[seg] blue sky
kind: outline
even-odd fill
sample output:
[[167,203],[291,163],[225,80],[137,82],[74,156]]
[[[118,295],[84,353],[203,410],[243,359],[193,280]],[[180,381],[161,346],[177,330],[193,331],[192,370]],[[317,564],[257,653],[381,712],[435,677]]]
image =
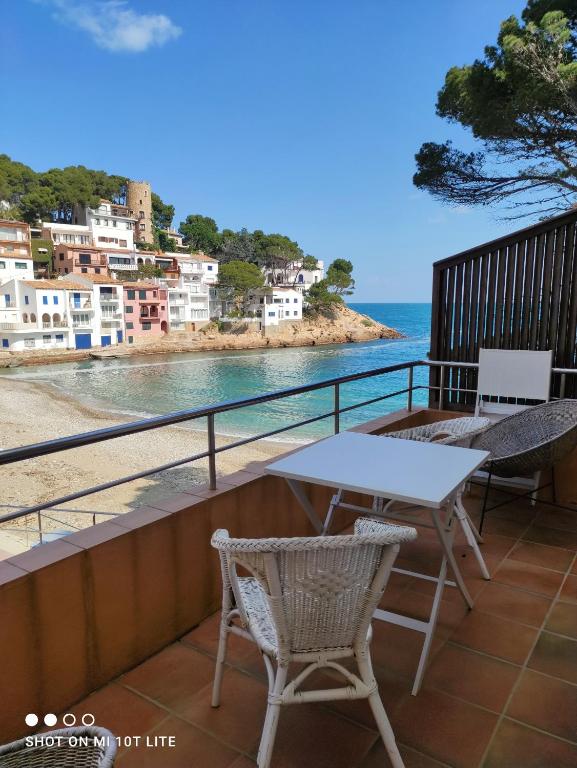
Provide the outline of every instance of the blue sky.
[[411,4],[388,0],[230,0],[20,0],[5,8],[0,33],[0,81],[7,118],[0,121],[0,150],[38,170],[78,163],[148,181],[163,199],[176,205],[176,226],[189,212],[213,216],[221,227],[255,229],[288,234],[308,252],[328,262],[339,256],[353,260],[357,285],[354,301],[429,301],[432,261],[493,238],[512,228],[495,209],[451,209],[412,187],[414,155],[423,141],[450,139],[469,147],[468,134],[434,116],[436,95],[449,66],[469,63],[495,40],[501,19],[522,12],[524,0],[414,0]]

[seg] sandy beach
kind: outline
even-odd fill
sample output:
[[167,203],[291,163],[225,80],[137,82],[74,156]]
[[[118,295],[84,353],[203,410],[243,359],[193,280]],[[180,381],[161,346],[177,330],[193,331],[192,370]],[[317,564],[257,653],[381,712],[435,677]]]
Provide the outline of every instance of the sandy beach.
[[[13,509],[31,505],[195,454],[206,450],[206,433],[178,425],[120,438],[2,467],[2,495],[0,512],[5,515]],[[0,450],[88,431],[134,420],[134,417],[108,414],[86,406],[48,385],[0,377]],[[201,460],[168,471],[113,488],[68,504],[65,508],[89,511],[122,513],[208,481],[207,460]],[[217,455],[217,471],[220,476],[239,470],[252,461],[262,461],[294,448],[294,444],[268,441],[261,441]],[[54,520],[45,519],[47,529],[82,527],[92,522],[91,515],[47,511]],[[8,539],[0,531],[0,550],[10,551],[14,532]],[[217,445],[234,442],[235,438],[218,436]],[[28,538],[33,543],[37,535],[17,536],[18,542]],[[36,527],[35,520],[26,517],[28,526]],[[23,520],[18,520],[12,527],[24,528]],[[102,515],[97,520],[108,519]]]

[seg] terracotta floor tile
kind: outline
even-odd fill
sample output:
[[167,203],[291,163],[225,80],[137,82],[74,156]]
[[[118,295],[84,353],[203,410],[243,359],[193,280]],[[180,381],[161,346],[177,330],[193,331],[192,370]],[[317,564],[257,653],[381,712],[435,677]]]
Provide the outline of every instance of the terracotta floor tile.
[[224,672],[220,708],[211,708],[212,684],[207,685],[179,708],[178,713],[188,721],[211,733],[220,740],[243,752],[255,751],[259,743],[267,705],[267,687],[252,677],[233,669],[228,669]]
[[577,747],[555,738],[541,733],[506,719],[500,724],[482,768],[573,768],[577,763]]
[[577,575],[569,575],[566,580],[564,584],[561,592],[559,597],[560,601],[572,603],[577,605]]
[[497,516],[490,511],[486,515],[483,527],[483,535],[490,534],[496,534],[515,539],[522,535],[529,525],[529,521],[514,519],[508,519]]
[[484,543],[479,546],[484,557],[496,557],[502,559],[511,551],[515,544],[515,542],[511,540],[511,538],[500,535],[485,532],[483,533]]
[[[451,600],[442,599],[436,631],[437,636],[447,637],[469,612],[468,608],[458,590],[452,587],[445,587],[445,594],[452,592],[457,592],[457,596],[453,595]],[[429,619],[434,596],[408,590],[396,601],[393,609],[401,614],[424,621]]]
[[577,557],[576,557],[573,563],[573,565],[571,569],[571,574],[577,574]]
[[567,638],[557,636],[543,631],[538,640],[528,665],[531,668],[562,679],[577,684],[577,641]]
[[424,689],[415,697],[409,696],[393,714],[392,723],[398,741],[456,768],[477,768],[497,721],[498,716],[439,692]]
[[556,529],[534,525],[521,537],[524,540],[551,546],[556,546],[573,551],[577,551],[577,533],[568,531],[563,531]]
[[355,768],[360,765],[377,739],[377,734],[339,717],[318,704],[301,704],[282,708],[272,760],[273,768]]
[[[182,644],[200,649],[216,658],[218,646],[220,619],[220,611],[218,611],[181,639]],[[231,633],[228,640],[227,663],[244,668],[255,665],[262,669],[263,674],[265,674],[261,655],[254,643]]]
[[519,668],[505,662],[496,660],[467,649],[452,645],[447,643],[439,652],[432,662],[424,680],[425,686],[436,688],[472,703],[499,713],[503,710],[515,682],[520,672]]
[[522,541],[517,544],[513,552],[509,555],[509,559],[516,560],[547,568],[558,571],[565,572],[573,559],[574,553],[569,550],[565,550],[558,547],[553,547]]
[[569,636],[577,640],[577,605],[567,603],[557,602],[553,608],[548,620],[545,628],[549,631]]
[[[383,670],[375,666],[374,671],[378,684],[381,698],[389,718],[405,697],[410,694],[413,682],[413,677],[406,677],[402,678],[394,675],[388,670]],[[375,731],[376,725],[370,706],[366,700],[354,700],[352,701],[339,701],[327,702],[326,706],[330,709]],[[338,681],[339,685],[344,678],[340,677]]]
[[553,528],[575,532],[577,532],[577,514],[573,511],[557,509],[550,507],[540,511],[534,523],[540,526]]
[[554,597],[559,589],[563,579],[563,574],[552,571],[533,564],[525,563],[506,558],[500,565],[493,577],[494,581],[523,589],[550,597]]
[[475,609],[532,626],[540,627],[549,608],[550,601],[544,597],[532,594],[500,584],[491,582],[485,588],[475,602]]
[[523,664],[536,638],[537,630],[479,611],[477,607],[469,613],[450,637],[450,641],[497,657],[516,664]]
[[409,629],[380,621],[373,621],[373,637],[371,645],[371,654],[374,665],[401,676],[414,677],[422,650],[424,635]]
[[120,678],[119,682],[123,685],[133,688],[167,707],[176,710],[185,705],[195,693],[212,681],[214,674],[214,664],[213,660],[180,643],[176,643],[163,650]]
[[[398,744],[405,768],[440,768],[443,764],[415,750],[409,748]],[[365,760],[362,764],[361,768],[390,768],[391,764],[381,739],[375,745]]]
[[163,709],[147,701],[140,696],[115,683],[111,683],[92,694],[75,706],[67,710],[76,716],[79,723],[82,715],[90,713],[95,716],[95,724],[109,729],[116,736],[132,736],[145,734],[167,717],[168,713]]
[[245,756],[241,754],[228,768],[254,768],[256,765],[256,761],[252,760]]
[[226,768],[237,759],[237,754],[209,736],[203,733],[193,726],[177,718],[169,718],[156,729],[150,737],[159,736],[175,736],[176,747],[147,747],[143,745],[130,749],[122,755],[116,762],[120,768],[189,768],[205,766],[212,768]]
[[506,714],[513,719],[520,720],[539,729],[572,741],[577,741],[577,686],[539,674],[527,669],[523,674]]

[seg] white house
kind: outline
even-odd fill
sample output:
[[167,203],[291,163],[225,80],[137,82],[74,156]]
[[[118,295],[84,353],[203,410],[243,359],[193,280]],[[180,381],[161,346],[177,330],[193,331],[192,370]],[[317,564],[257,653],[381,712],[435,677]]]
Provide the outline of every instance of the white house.
[[219,264],[218,260],[201,252],[190,254],[184,254],[171,252],[162,255],[165,257],[171,257],[176,259],[182,275],[193,275],[198,276],[206,285],[215,284],[218,280],[218,270]]
[[30,244],[30,229],[27,223],[0,219],[0,284],[16,279],[34,279],[33,261]]
[[91,232],[94,245],[101,248],[107,247],[134,251],[134,230],[138,220],[135,216],[130,214],[129,210],[126,206],[115,204],[110,201],[102,199],[98,208],[94,209],[77,205],[74,210],[74,223],[87,226]]
[[177,279],[162,279],[160,282],[168,287],[169,322],[171,330],[195,330],[209,322],[210,317],[209,304],[209,287],[203,283],[199,275],[182,275]]
[[293,288],[302,294],[308,290],[313,284],[318,282],[324,278],[324,262],[321,260],[317,260],[317,268],[314,270],[305,270],[301,269],[301,262],[294,262],[288,266],[287,270],[262,268],[267,285],[275,285]]
[[59,280],[12,280],[0,286],[0,337],[2,349],[14,351],[37,349],[65,349],[73,346],[71,319],[68,298],[69,292],[75,285]]
[[253,313],[255,317],[260,318],[263,327],[276,326],[285,321],[302,321],[303,296],[301,292],[293,288],[277,287],[265,287],[248,293],[248,301],[245,312]]
[[70,298],[70,310],[74,335],[74,346],[78,349],[85,349],[95,346],[113,346],[124,341],[124,300],[122,283],[105,275],[97,275],[69,274],[69,279],[76,287]]
[[42,228],[41,235],[43,239],[51,240],[56,245],[93,245],[92,238],[92,233],[90,229],[87,225],[80,225],[46,222],[42,222]]

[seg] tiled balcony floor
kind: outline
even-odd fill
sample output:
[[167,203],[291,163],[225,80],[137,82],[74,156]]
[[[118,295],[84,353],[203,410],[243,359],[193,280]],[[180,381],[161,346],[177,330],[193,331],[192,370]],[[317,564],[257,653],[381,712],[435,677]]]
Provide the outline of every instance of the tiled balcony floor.
[[[489,513],[483,550],[493,578],[490,583],[481,579],[472,553],[462,543],[457,546],[462,568],[475,601],[475,609],[468,613],[457,590],[447,588],[429,666],[420,695],[413,697],[409,693],[423,637],[412,631],[375,621],[372,656],[382,696],[408,768],[443,766],[498,768],[569,768],[577,764],[577,515],[523,502]],[[99,723],[119,735],[176,735],[176,748],[135,747],[121,750],[117,763],[120,768],[217,768],[254,766],[266,704],[265,669],[255,647],[239,638],[232,638],[220,709],[209,707],[218,631],[217,614],[177,642],[72,708],[75,713],[92,712]],[[290,706],[282,711],[272,768],[375,768],[389,764],[365,702]],[[432,589],[429,584],[393,574],[383,603],[422,618],[429,610]],[[431,532],[421,529],[418,540],[402,549],[398,565],[434,570],[439,551]],[[468,498],[468,509],[478,507],[478,499]]]

